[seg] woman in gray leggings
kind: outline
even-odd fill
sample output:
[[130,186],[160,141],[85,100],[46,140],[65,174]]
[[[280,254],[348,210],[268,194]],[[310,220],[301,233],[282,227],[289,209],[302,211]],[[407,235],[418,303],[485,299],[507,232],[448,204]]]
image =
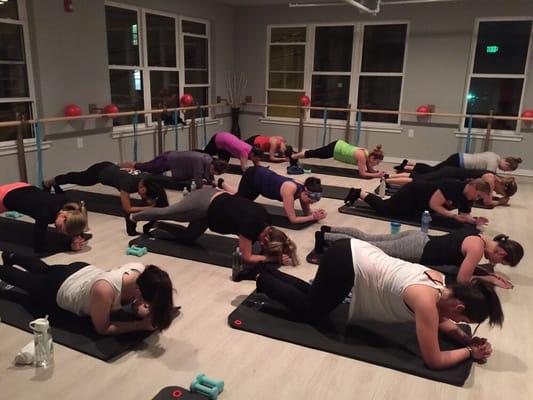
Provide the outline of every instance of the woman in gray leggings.
[[[207,228],[215,232],[223,234],[236,234],[239,238],[239,246],[242,253],[243,261],[248,264],[253,264],[261,262],[277,262],[286,264],[290,262],[294,265],[298,264],[296,253],[296,245],[280,230],[271,226],[269,216],[263,206],[248,199],[232,195],[212,187],[205,187],[194,191],[180,201],[167,207],[151,208],[131,215],[130,219],[134,222],[141,221],[174,220],[180,222],[189,222],[188,226],[184,229],[178,226],[172,229],[167,229],[177,240],[186,244],[192,244],[204,233]],[[261,243],[263,255],[252,255],[252,244],[257,241]]]
[[467,283],[474,277],[485,280],[504,288],[513,288],[512,283],[505,279],[493,273],[481,276],[474,274],[487,274],[478,265],[483,256],[493,265],[500,263],[511,266],[516,266],[524,255],[523,247],[517,242],[502,234],[491,238],[472,228],[454,231],[448,234],[440,236],[431,236],[426,233],[416,230],[406,231],[396,234],[368,234],[355,228],[347,227],[335,227],[323,226],[320,231],[315,233],[315,251],[318,255],[322,254],[327,246],[337,240],[347,238],[354,238],[369,242],[382,250],[390,256],[432,267],[442,272],[457,275],[457,281],[461,283]]

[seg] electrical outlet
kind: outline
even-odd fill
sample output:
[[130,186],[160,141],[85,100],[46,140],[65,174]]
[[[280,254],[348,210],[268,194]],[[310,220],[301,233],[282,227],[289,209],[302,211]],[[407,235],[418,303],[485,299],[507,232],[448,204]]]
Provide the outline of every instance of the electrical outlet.
[[414,129],[409,129],[408,132],[408,136],[409,138],[413,138],[414,136]]
[[77,140],[77,148],[79,149],[83,148],[84,144],[83,142],[83,138],[82,137],[78,137]]

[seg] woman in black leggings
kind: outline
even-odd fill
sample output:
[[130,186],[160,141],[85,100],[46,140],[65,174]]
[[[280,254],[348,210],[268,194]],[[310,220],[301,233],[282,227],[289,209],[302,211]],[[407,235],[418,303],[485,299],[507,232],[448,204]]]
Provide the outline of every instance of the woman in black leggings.
[[[485,362],[491,354],[491,346],[487,341],[474,338],[462,331],[454,322],[480,323],[488,318],[491,325],[501,325],[504,319],[501,305],[492,285],[479,281],[466,284],[460,284],[447,288],[442,274],[423,266],[387,256],[384,252],[369,243],[354,239],[343,239],[334,243],[327,251],[321,261],[316,276],[311,285],[297,278],[273,269],[266,269],[257,276],[257,290],[286,306],[293,316],[311,323],[319,323],[352,292],[352,298],[349,310],[349,322],[370,320],[388,323],[415,321],[418,341],[423,359],[428,366],[435,369],[447,368],[471,358],[479,362]],[[457,350],[442,351],[439,346],[438,335],[439,330],[465,346]]]
[[[413,216],[420,214],[425,210],[432,211],[442,216],[466,223],[477,225],[489,223],[485,217],[473,217],[469,215],[471,211],[472,203],[491,192],[489,184],[481,179],[477,179],[466,182],[454,181],[426,182],[415,182],[405,185],[389,198],[385,200],[376,195],[353,188],[349,191],[344,203],[353,207],[354,202],[359,199],[367,203],[380,215],[391,217]],[[459,215],[449,211],[458,207]]]
[[[470,179],[475,179],[479,178],[487,182],[491,186],[491,193],[482,197],[484,205],[491,208],[501,205],[508,205],[510,197],[516,193],[517,189],[517,185],[514,177],[501,177],[490,171],[486,170],[476,170],[447,166],[432,172],[422,174],[414,172],[397,174],[391,177],[386,179],[387,185],[402,185],[413,182],[424,182],[439,181],[445,179],[455,179],[463,181]],[[492,192],[493,192],[503,197],[493,197]]]
[[[151,178],[150,174],[138,173],[129,169],[122,169],[118,166],[108,161],[104,161],[93,165],[84,171],[76,172],[71,172],[57,176],[49,180],[43,182],[44,189],[48,191],[53,187],[56,193],[62,192],[61,185],[68,184],[75,184],[81,186],[92,186],[98,183],[116,188],[120,193],[120,199],[121,205],[126,215],[126,226],[128,234],[131,236],[137,235],[133,225],[129,224],[128,214],[139,212],[151,206],[163,207],[168,205],[166,193],[162,186]],[[131,206],[130,195],[137,192],[146,205],[144,206]]]
[[[108,335],[120,334],[135,331],[145,331],[162,330],[168,328],[172,320],[173,306],[173,292],[172,283],[167,273],[156,266],[137,263],[130,263],[111,271],[105,271],[84,262],[76,262],[66,265],[49,265],[38,258],[14,253],[3,252],[2,256],[3,264],[0,268],[0,279],[27,292],[32,302],[45,308],[49,312],[58,307],[79,316],[90,316],[96,331],[101,334]],[[111,312],[120,310],[124,305],[130,305],[140,319],[136,321],[114,321],[111,316]]]

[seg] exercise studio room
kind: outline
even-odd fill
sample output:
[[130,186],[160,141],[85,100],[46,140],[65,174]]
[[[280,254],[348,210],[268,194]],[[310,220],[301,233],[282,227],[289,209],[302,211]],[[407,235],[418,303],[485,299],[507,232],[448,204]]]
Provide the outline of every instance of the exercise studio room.
[[526,400],[533,398],[533,314],[533,227],[533,0],[0,0],[0,399],[155,400],[337,400],[341,399]]

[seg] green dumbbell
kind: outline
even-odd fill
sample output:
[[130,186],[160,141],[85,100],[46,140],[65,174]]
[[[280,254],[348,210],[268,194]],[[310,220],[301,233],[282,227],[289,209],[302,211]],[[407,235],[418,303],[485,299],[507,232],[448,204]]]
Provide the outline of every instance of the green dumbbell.
[[133,245],[134,246],[128,247],[128,248],[126,252],[127,255],[134,255],[138,257],[144,256],[148,251],[146,247],[141,247]]
[[199,374],[193,381],[190,386],[191,391],[200,393],[208,397],[212,400],[216,400],[219,394],[223,391],[224,387],[224,382],[220,380],[214,380],[209,378],[204,374]]

